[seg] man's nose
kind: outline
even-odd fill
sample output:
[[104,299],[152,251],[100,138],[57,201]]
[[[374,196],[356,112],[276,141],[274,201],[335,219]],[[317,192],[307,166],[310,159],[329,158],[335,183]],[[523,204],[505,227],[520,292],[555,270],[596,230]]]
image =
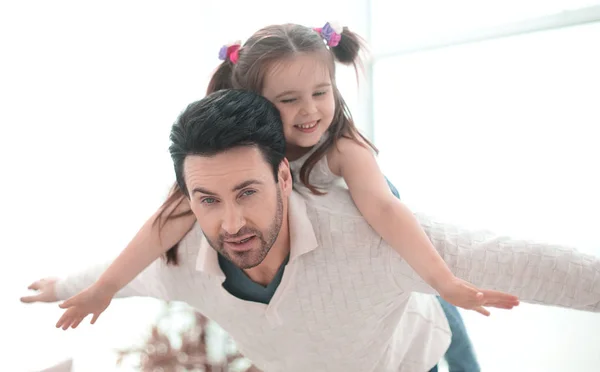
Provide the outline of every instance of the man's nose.
[[234,234],[238,233],[240,229],[244,226],[245,222],[242,209],[239,205],[226,205],[224,215],[222,223],[222,229],[228,234],[234,235]]

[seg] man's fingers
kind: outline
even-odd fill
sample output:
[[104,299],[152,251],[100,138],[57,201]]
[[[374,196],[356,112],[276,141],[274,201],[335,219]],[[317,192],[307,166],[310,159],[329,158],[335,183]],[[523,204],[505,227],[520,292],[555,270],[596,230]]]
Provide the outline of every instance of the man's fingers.
[[45,279],[40,279],[30,284],[27,288],[31,290],[41,290],[47,282],[47,280]]
[[39,295],[25,296],[20,298],[20,301],[24,303],[31,303],[35,302],[40,301],[40,295],[38,294]]

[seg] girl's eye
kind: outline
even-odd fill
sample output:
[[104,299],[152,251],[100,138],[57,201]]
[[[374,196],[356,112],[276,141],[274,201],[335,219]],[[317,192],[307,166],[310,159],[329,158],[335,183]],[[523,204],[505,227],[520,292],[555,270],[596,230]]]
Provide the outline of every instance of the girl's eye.
[[284,99],[280,101],[283,103],[290,103],[295,101],[297,99],[293,98],[289,98],[291,99]]
[[320,92],[318,92],[314,93],[314,96],[322,96],[326,94],[328,92],[322,91]]

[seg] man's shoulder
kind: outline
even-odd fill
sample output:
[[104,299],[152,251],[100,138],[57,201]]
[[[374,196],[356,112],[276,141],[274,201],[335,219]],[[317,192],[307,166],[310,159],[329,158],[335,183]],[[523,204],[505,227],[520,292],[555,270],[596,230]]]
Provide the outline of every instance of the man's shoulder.
[[325,214],[333,217],[350,219],[355,220],[364,220],[364,218],[356,206],[347,188],[341,186],[335,185],[325,191],[327,192],[323,195],[316,195],[306,188],[302,187],[296,188],[293,191],[304,200],[310,218],[311,212],[317,212],[321,215]]
[[296,196],[303,204],[308,221],[311,225],[319,247],[314,254],[327,261],[329,257],[335,257],[335,265],[352,267],[359,271],[371,272],[375,260],[385,266],[390,252],[389,247],[377,232],[371,227],[355,205],[347,189],[334,187],[327,190],[327,195],[315,195],[309,192],[299,192]]
[[201,242],[204,237],[202,230],[197,222],[195,222],[191,229],[190,229],[179,243],[178,246],[179,253],[185,255],[197,255],[199,248]]

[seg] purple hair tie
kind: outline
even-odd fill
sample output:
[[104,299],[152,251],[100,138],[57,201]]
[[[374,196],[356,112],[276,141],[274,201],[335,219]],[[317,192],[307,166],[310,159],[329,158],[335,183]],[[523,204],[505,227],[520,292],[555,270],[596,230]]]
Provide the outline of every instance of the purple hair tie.
[[236,64],[238,60],[239,56],[239,50],[241,47],[241,41],[236,41],[236,42],[222,46],[219,52],[219,59],[224,61],[228,59],[230,61],[234,64]]
[[320,33],[321,37],[326,41],[328,46],[332,47],[336,47],[339,43],[341,39],[341,35],[343,28],[328,22],[321,28],[316,28],[315,30]]

